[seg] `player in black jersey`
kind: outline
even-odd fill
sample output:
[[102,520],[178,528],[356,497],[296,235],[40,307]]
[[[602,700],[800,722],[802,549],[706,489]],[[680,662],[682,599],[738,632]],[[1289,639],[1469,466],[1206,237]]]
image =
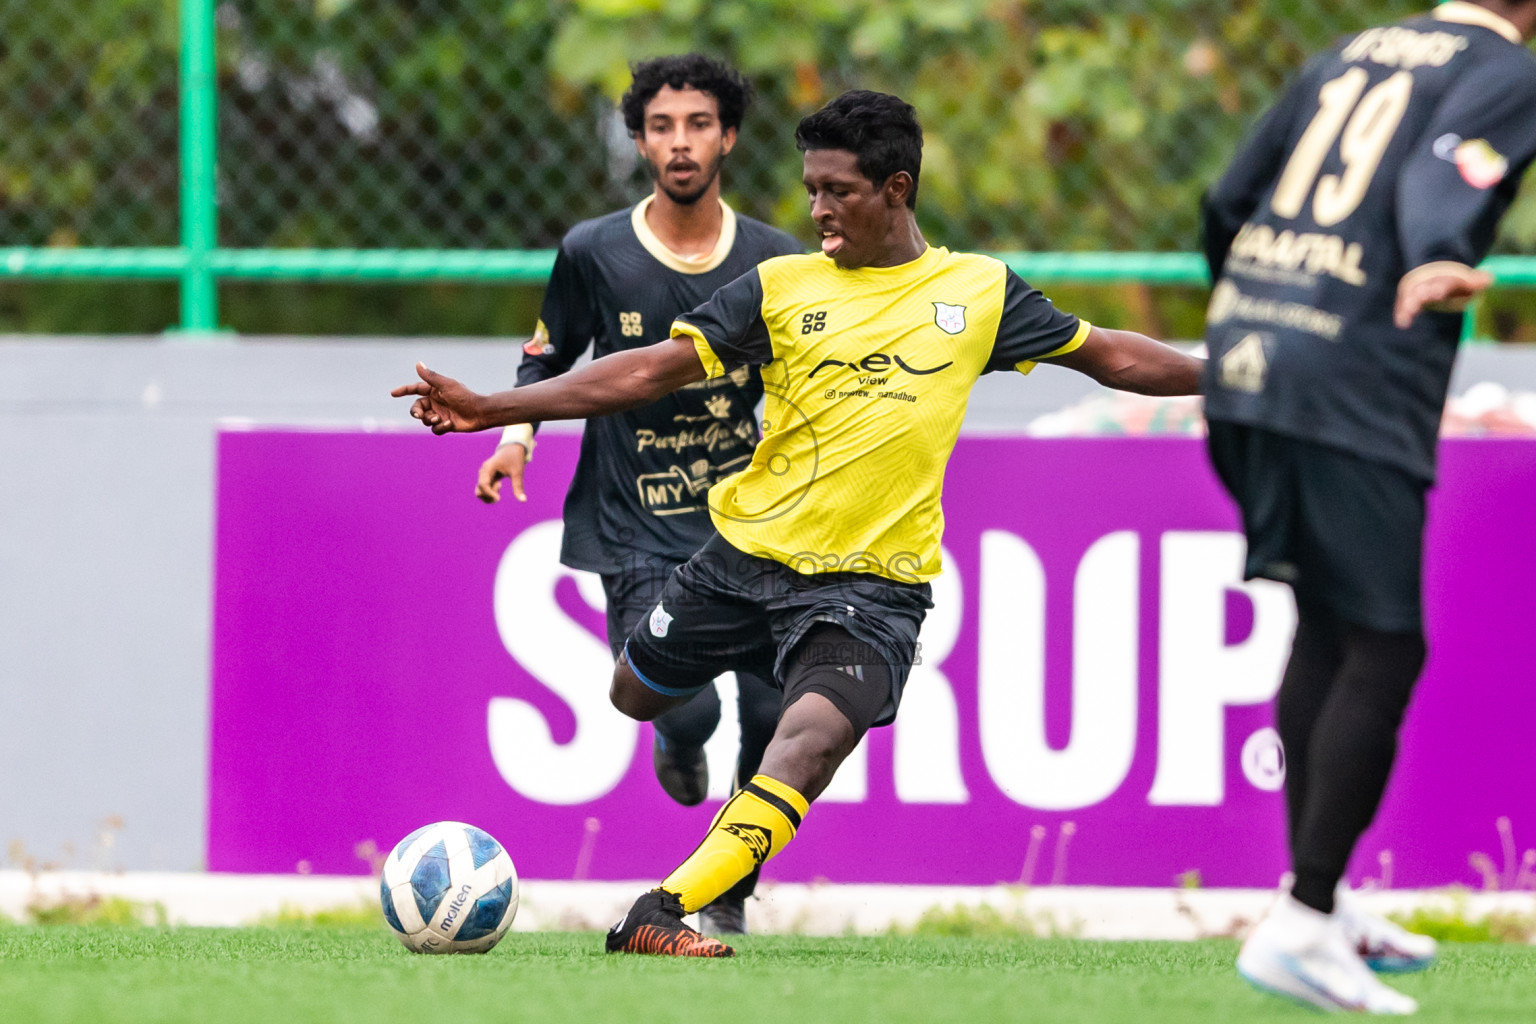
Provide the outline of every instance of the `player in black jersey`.
[[[621,101],[622,115],[655,182],[653,193],[636,206],[576,225],[562,241],[546,291],[538,325],[516,374],[520,386],[562,375],[591,347],[595,358],[665,340],[677,316],[705,302],[716,290],[768,258],[805,251],[792,236],[733,211],[720,199],[720,167],[733,146],[751,92],[733,69],[694,53],[636,63],[631,86]],[[565,504],[561,563],[600,574],[607,599],[607,634],[616,658],[633,624],[649,612],[672,571],[705,543],[713,532],[706,497],[712,483],[747,466],[759,437],[754,410],[764,391],[757,372],[745,370],[725,378],[698,382],[643,407],[587,420],[577,467]],[[721,720],[721,699],[711,685],[686,704],[656,718],[653,763],[664,790],[682,805],[698,804],[706,797],[707,769],[702,748]],[[777,722],[780,694],[759,674],[740,670],[737,674],[741,741],[737,780],[752,779]],[[496,503],[503,479],[523,501],[524,467],[534,448],[532,423],[507,427],[495,452],[480,468],[476,495]],[[700,912],[706,931],[735,934],[744,930],[744,900],[754,889],[755,874]]]
[[1254,983],[1326,1008],[1411,1013],[1415,1002],[1376,981],[1369,970],[1414,970],[1432,962],[1435,944],[1365,914],[1338,886],[1355,845],[1377,810],[1395,757],[1397,732],[1425,656],[1420,594],[1425,495],[1434,475],[1436,437],[1462,321],[1456,312],[1491,280],[1476,269],[1536,150],[1536,57],[1521,44],[1536,31],[1536,0],[1443,3],[1434,12],[1356,34],[1314,60],[1262,120],[1205,202],[1206,248],[1214,285],[1206,335],[1211,354],[1203,382],[1214,466],[1241,508],[1248,545],[1246,574],[1289,583],[1297,596],[1298,626],[1276,713],[1288,760],[1287,799],[1295,884],[1244,946],[1237,966]]

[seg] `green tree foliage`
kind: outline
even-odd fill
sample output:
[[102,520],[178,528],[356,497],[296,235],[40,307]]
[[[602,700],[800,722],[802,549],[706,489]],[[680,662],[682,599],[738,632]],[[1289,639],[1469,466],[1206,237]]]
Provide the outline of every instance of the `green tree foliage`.
[[785,226],[801,216],[796,156],[786,140],[793,121],[844,89],[862,87],[894,92],[915,103],[926,126],[925,166],[920,213],[928,229],[955,246],[999,249],[1070,250],[1186,250],[1197,246],[1197,196],[1224,165],[1247,124],[1310,53],[1344,32],[1422,8],[1416,0],[1317,3],[1294,0],[1153,0],[1108,5],[1077,0],[948,0],[821,0],[576,0],[562,21],[553,46],[555,72],[572,83],[597,85],[611,96],[623,87],[625,58],[691,47],[727,54],[760,83],[775,124],[771,214]]

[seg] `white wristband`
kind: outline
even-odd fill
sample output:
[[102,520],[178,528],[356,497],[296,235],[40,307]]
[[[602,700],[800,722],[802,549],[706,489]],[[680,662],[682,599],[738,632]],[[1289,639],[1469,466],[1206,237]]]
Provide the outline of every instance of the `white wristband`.
[[510,425],[504,428],[498,446],[516,443],[524,447],[526,454],[526,461],[531,463],[535,446],[534,432],[531,424],[523,423]]

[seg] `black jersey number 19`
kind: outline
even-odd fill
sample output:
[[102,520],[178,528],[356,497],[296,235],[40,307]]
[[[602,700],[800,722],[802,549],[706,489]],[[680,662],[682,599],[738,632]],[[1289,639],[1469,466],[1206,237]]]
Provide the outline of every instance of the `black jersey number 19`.
[[[1407,108],[1414,83],[1410,72],[1398,71],[1362,95],[1370,75],[1358,66],[1323,85],[1319,91],[1319,108],[1293,151],[1272,196],[1271,209],[1278,217],[1293,218],[1301,212],[1309,195],[1313,195],[1312,216],[1319,227],[1327,227],[1343,221],[1358,207]],[[1337,139],[1344,172],[1340,175],[1317,176]]]

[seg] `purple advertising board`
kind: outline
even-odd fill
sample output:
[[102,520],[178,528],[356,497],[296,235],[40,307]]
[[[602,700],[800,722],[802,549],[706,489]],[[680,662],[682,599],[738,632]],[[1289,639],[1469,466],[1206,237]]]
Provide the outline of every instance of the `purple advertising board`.
[[[726,720],[711,743],[712,798],[694,809],[673,805],[652,778],[649,731],[607,705],[610,664],[596,579],[558,565],[561,502],[575,461],[576,437],[546,437],[528,474],[528,502],[483,506],[471,493],[490,440],[409,433],[226,430],[219,442],[208,865],[213,871],[367,873],[369,846],[385,849],[419,825],[444,818],[476,823],[504,841],[525,878],[659,879],[690,851],[724,796],[735,752],[728,677]],[[1206,886],[1273,886],[1285,869],[1281,754],[1271,708],[1295,619],[1289,591],[1273,583],[1243,584],[1235,511],[1212,476],[1197,440],[963,438],[946,475],[945,567],[897,725],[871,732],[764,877],[785,881],[1168,886],[1193,876]],[[1425,580],[1431,657],[1403,730],[1402,753],[1385,802],[1350,871],[1400,887],[1480,882],[1478,853],[1501,870],[1509,837],[1536,846],[1536,794],[1530,784],[1530,748],[1536,732],[1536,588],[1529,583],[1536,564],[1536,443],[1468,439],[1443,445],[1441,482],[1432,497]]]

